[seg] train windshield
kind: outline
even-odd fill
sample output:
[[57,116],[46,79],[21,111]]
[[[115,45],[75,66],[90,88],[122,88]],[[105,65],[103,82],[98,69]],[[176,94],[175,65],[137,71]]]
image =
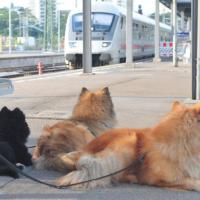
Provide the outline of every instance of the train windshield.
[[[112,26],[114,19],[114,15],[109,13],[98,13],[96,12],[91,14],[91,30],[94,32],[109,32]],[[83,26],[83,18],[82,13],[78,14],[73,15],[72,20],[73,31],[76,32],[82,32]]]

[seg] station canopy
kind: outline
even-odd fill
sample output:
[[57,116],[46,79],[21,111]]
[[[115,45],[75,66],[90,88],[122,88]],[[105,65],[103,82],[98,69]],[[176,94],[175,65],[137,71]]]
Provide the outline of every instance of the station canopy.
[[[187,16],[191,16],[191,0],[177,0],[177,6],[178,12],[184,11],[185,15]],[[169,9],[171,6],[171,2],[174,0],[160,0],[160,2],[167,6]]]

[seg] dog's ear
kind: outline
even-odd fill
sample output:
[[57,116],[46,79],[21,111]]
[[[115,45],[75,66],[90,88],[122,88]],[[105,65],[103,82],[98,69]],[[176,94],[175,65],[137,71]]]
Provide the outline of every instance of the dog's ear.
[[4,119],[10,116],[11,111],[5,106],[1,109],[0,113],[1,117],[5,118]]
[[175,111],[179,109],[183,109],[184,107],[184,105],[178,101],[174,101],[172,105],[172,111]]
[[200,113],[200,102],[199,102],[194,105],[193,106],[193,107],[199,115]]
[[107,87],[106,87],[102,89],[102,93],[108,96],[110,96],[109,88]]
[[42,136],[43,135],[44,136],[48,136],[48,138],[51,134],[51,127],[49,125],[45,125],[43,128]]
[[86,87],[83,87],[81,91],[80,96],[82,96],[89,91]]
[[198,108],[200,108],[200,102],[199,102],[194,105],[194,106]]
[[1,110],[0,112],[6,112],[10,111],[5,105]]
[[14,117],[15,117],[19,119],[25,120],[25,116],[23,112],[18,108],[15,108],[12,112]]
[[43,130],[48,131],[50,130],[50,126],[49,125],[45,125],[43,128]]

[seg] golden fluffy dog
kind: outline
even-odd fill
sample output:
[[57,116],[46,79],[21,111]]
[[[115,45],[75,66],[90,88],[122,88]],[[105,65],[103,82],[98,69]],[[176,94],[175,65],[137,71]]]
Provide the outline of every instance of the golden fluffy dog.
[[42,134],[39,138],[35,149],[34,150],[32,158],[34,164],[37,169],[53,169],[59,171],[66,171],[65,163],[61,159],[63,153],[67,153],[73,151],[79,150],[93,139],[102,132],[111,128],[116,124],[116,119],[113,105],[109,90],[107,87],[102,89],[95,92],[90,92],[87,88],[83,88],[79,97],[78,101],[73,110],[72,116],[68,119],[61,121],[57,123],[52,126],[48,126],[44,127]]
[[60,186],[87,180],[106,175],[108,174],[124,168],[132,164],[130,168],[116,175],[99,180],[86,183],[81,185],[81,187],[91,188],[92,187],[110,185],[112,181],[144,184],[162,187],[178,188],[182,189],[200,191],[200,104],[197,104],[190,107],[183,105],[178,102],[174,102],[171,112],[152,128],[140,129],[117,129],[111,130],[103,134],[85,146],[83,150],[67,154],[62,159],[66,161],[65,166],[75,170],[56,180],[56,184]]

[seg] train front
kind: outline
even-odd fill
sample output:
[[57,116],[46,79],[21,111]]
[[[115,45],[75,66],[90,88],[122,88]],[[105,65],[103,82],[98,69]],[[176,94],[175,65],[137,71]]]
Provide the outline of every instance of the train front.
[[[104,65],[112,62],[113,58],[113,37],[114,37],[119,16],[117,12],[113,10],[113,6],[109,6],[102,3],[95,6],[93,6],[91,16],[91,26],[92,48],[92,65],[95,66]],[[78,11],[72,11],[69,16],[66,27],[65,38],[65,57],[67,61],[71,63],[74,68],[82,68],[83,40],[83,16],[82,12]]]

